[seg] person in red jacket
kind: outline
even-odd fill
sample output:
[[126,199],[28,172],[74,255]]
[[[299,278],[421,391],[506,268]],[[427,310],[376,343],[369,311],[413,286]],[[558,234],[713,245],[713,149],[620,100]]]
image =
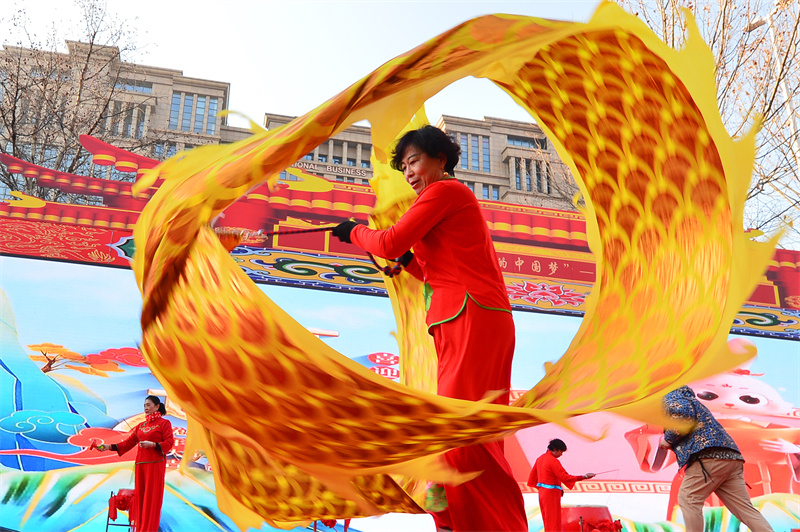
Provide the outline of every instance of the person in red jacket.
[[593,472],[578,476],[568,474],[560,463],[559,458],[567,449],[566,445],[561,439],[553,439],[548,444],[547,451],[537,459],[530,473],[527,485],[538,489],[539,501],[545,532],[561,532],[561,498],[563,494],[562,484],[571,490],[574,486],[575,482],[594,477]]
[[115,451],[121,456],[134,447],[138,446],[135,464],[135,494],[129,515],[133,532],[158,532],[165,484],[166,458],[174,443],[173,430],[170,422],[163,417],[166,413],[165,407],[157,396],[149,395],[144,402],[144,412],[147,419],[138,425],[125,440],[117,444],[106,445],[102,444],[96,447],[101,451],[110,450]]
[[[443,131],[430,125],[407,133],[399,140],[392,155],[392,167],[401,171],[418,196],[407,212],[389,230],[374,230],[351,221],[342,222],[332,231],[341,241],[352,243],[380,257],[399,260],[407,272],[424,281],[428,331],[433,337],[438,359],[438,395],[477,402],[496,390],[501,393],[493,400],[498,404],[508,404],[515,332],[506,288],[486,223],[474,194],[452,176],[462,150]],[[459,531],[528,531],[528,526],[521,492],[503,452],[503,443],[499,441],[448,451],[443,458],[460,472],[482,472],[477,478],[457,486],[444,486],[448,508],[432,514],[438,528]]]

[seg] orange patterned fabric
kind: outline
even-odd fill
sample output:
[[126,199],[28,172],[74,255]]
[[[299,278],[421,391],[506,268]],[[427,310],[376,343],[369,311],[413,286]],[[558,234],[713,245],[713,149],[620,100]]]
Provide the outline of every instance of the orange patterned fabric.
[[[135,230],[137,254],[133,266],[143,297],[141,349],[154,373],[191,419],[187,448],[205,448],[216,472],[219,506],[241,526],[258,527],[262,519],[285,527],[315,519],[356,517],[390,512],[422,512],[414,480],[453,482],[470,478],[447,469],[439,459],[444,450],[493,440],[520,428],[598,410],[612,411],[660,424],[659,397],[679,385],[731,367],[753,353],[730,355],[724,343],[733,318],[766,266],[773,247],[749,241],[741,230],[743,201],[753,159],[753,133],[735,144],[725,131],[716,104],[711,55],[691,22],[687,49],[677,52],[664,45],[640,21],[605,2],[587,25],[501,14],[469,21],[392,60],[324,104],[287,125],[230,145],[199,147],[146,173],[136,188],[145,189],[159,176],[166,180],[144,210]],[[208,224],[252,187],[277,180],[278,173],[330,137],[363,118],[371,121],[376,166],[384,163],[392,143],[428,97],[467,74],[489,78],[513,96],[542,126],[575,176],[586,200],[587,237],[598,262],[598,278],[581,328],[564,357],[549,367],[543,380],[512,407],[448,399],[387,381],[332,350],[294,321],[264,295],[232,261]],[[403,357],[413,350],[410,384],[429,386],[430,346],[412,336],[421,303],[412,286],[392,285],[397,319]],[[399,174],[386,169],[370,181],[378,197],[373,224],[391,223],[407,204],[410,191]]]

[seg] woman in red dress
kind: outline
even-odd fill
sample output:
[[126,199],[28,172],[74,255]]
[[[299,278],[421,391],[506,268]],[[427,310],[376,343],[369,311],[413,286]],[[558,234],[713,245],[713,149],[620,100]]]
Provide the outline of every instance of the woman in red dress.
[[554,439],[549,442],[546,452],[537,459],[530,473],[527,485],[538,489],[539,501],[545,532],[562,532],[561,517],[561,498],[563,494],[562,483],[571,490],[574,486],[575,482],[594,477],[594,473],[588,473],[580,476],[568,474],[559,461],[560,456],[567,450],[566,444],[561,439]]
[[[389,259],[399,257],[407,272],[424,281],[428,331],[433,337],[438,359],[438,395],[474,401],[484,399],[488,392],[500,391],[494,402],[507,405],[515,336],[510,304],[502,275],[486,223],[474,193],[452,177],[461,149],[446,133],[430,125],[405,134],[395,146],[391,163],[393,168],[401,170],[418,197],[406,213],[388,230],[377,231],[351,221],[343,222],[332,231],[341,241],[352,243],[378,256]],[[444,455],[445,461],[460,472],[482,472],[477,478],[457,486],[444,486],[448,508],[432,514],[439,530],[512,532],[527,531],[528,526],[521,492],[503,452],[502,440],[490,443],[451,450]]]
[[125,440],[117,444],[96,446],[99,451],[114,450],[121,456],[138,444],[138,448],[135,464],[135,494],[129,515],[133,532],[158,532],[165,484],[166,456],[172,448],[174,441],[171,423],[161,416],[166,415],[166,409],[157,396],[149,395],[144,402],[145,421],[139,424]]

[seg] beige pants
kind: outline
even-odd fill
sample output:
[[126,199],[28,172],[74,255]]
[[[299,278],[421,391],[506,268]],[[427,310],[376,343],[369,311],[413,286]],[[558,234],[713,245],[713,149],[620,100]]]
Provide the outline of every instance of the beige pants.
[[[702,459],[702,468],[700,461],[696,461],[687,468],[678,495],[678,502],[682,512],[687,532],[704,532],[703,503],[712,492],[716,494],[729,511],[754,532],[773,532],[771,526],[752,504],[748,494],[743,476],[743,461],[735,460]],[[704,476],[703,467],[706,473]]]

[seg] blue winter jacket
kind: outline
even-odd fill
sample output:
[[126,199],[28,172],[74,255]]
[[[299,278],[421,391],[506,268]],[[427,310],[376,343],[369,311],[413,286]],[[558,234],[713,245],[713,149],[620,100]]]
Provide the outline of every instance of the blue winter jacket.
[[711,413],[696,397],[694,392],[689,386],[683,386],[667,394],[662,401],[666,414],[671,417],[694,422],[690,433],[684,434],[671,430],[665,430],[664,438],[672,447],[676,455],[679,466],[682,467],[688,463],[692,456],[704,449],[712,447],[728,448],[740,452],[733,440]]

